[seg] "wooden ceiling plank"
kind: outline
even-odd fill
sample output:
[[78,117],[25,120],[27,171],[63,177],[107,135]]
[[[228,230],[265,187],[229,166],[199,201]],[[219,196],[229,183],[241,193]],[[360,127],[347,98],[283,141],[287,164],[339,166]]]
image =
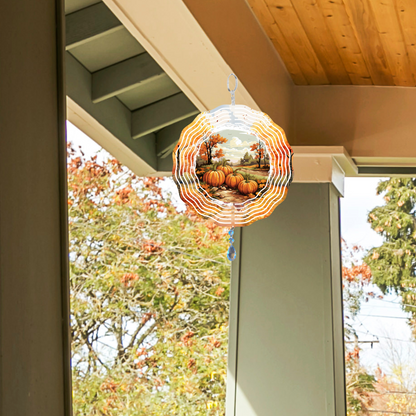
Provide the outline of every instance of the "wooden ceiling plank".
[[285,40],[283,35],[276,23],[271,13],[264,0],[248,0],[248,2],[253,11],[267,35],[272,42],[274,46],[284,63],[292,79],[296,85],[308,85],[308,82],[302,72],[297,62]]
[[309,85],[309,84],[301,69],[291,51],[285,40],[285,39],[276,22],[270,28],[272,35],[270,38],[274,46],[285,64],[287,69],[296,85]]
[[[386,53],[387,60],[396,86],[415,86],[415,81],[413,77],[401,27],[396,11],[396,6],[394,0],[374,0],[370,3],[373,10],[376,24],[379,31],[382,44]],[[416,15],[413,15],[414,20]]]
[[372,81],[354,31],[342,0],[317,0],[319,6],[322,12],[328,27],[337,46],[338,50],[347,72],[351,80],[354,85],[373,85]]
[[368,0],[344,0],[347,12],[354,29],[356,36],[374,84],[381,85],[393,86],[394,82],[380,38]]
[[396,0],[396,10],[402,30],[405,44],[408,55],[410,68],[412,72],[414,80],[416,80],[416,0]]
[[[321,10],[315,0],[284,0],[283,3],[288,5],[292,4],[313,47],[317,56],[321,63],[331,84],[336,85],[347,85],[351,84],[351,80],[346,70],[333,38],[326,24],[326,22]],[[278,1],[282,5],[282,0]]]
[[278,0],[266,0],[269,9],[279,28],[283,35],[285,40],[303,73],[309,84],[314,85],[319,85],[330,84],[327,76],[311,44],[299,19],[296,12],[290,2],[286,0],[282,0],[284,5]]

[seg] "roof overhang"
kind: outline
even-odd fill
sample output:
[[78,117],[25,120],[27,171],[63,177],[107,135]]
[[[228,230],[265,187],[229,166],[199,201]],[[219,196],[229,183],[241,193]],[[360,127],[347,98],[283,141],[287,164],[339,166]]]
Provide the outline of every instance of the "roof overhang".
[[[409,87],[342,86],[295,86],[273,45],[247,3],[239,0],[211,0],[207,3],[196,0],[155,0],[151,1],[106,0],[88,7],[101,8],[101,18],[105,23],[93,27],[82,13],[73,12],[67,18],[69,41],[67,60],[68,86],[68,119],[95,140],[139,175],[166,175],[171,171],[172,163],[170,154],[178,139],[181,131],[199,111],[205,111],[231,101],[226,85],[227,76],[233,71],[240,79],[235,101],[267,113],[284,128],[291,145],[317,149],[308,153],[323,154],[326,148],[343,148],[354,168],[345,170],[346,176],[363,175],[415,175],[416,142],[413,138],[416,125],[413,109],[416,103],[416,89]],[[139,55],[95,71],[89,71],[72,53],[75,48],[101,36],[105,28],[105,34],[127,29],[128,35],[144,50]],[[136,109],[128,107],[122,100],[126,92],[148,91],[151,84],[160,90],[165,84],[177,89],[174,94]],[[84,0],[93,4],[97,0]]]

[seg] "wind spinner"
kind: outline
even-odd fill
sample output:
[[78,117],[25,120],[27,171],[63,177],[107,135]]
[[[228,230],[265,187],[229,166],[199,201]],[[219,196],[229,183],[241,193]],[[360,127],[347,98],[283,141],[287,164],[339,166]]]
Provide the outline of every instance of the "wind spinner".
[[[234,227],[247,226],[260,219],[267,218],[286,197],[289,186],[292,180],[292,150],[282,129],[274,123],[268,115],[245,106],[235,104],[235,92],[238,86],[238,78],[231,73],[227,81],[228,90],[231,94],[231,105],[222,105],[210,111],[199,114],[192,123],[183,129],[178,143],[173,153],[173,177],[178,188],[181,199],[197,213],[204,218],[213,220],[219,226],[230,227],[229,234],[230,246],[227,253],[228,260],[233,261],[236,257],[236,251],[234,247]],[[229,83],[231,75],[235,78],[235,87],[231,91]]]

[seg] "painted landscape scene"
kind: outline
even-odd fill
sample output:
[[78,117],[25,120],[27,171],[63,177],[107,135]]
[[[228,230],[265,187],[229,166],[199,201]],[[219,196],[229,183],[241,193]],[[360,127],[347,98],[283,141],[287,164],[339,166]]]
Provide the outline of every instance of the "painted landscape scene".
[[212,197],[226,202],[241,203],[256,196],[262,190],[266,184],[270,168],[270,159],[264,144],[254,136],[234,131],[225,131],[220,134],[213,135],[201,145],[196,162],[196,172],[201,185]]

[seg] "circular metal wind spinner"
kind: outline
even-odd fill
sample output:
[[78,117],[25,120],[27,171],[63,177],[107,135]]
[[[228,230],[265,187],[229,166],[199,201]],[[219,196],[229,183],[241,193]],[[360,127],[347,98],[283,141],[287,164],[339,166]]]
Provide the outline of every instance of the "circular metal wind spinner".
[[[273,122],[268,115],[245,106],[235,104],[235,94],[238,84],[237,77],[233,73],[228,77],[227,86],[231,94],[231,105],[223,105],[210,111],[199,114],[182,132],[178,143],[173,153],[173,177],[178,188],[181,199],[197,213],[204,218],[213,220],[218,226],[231,227],[229,231],[230,246],[226,257],[231,261],[235,259],[236,252],[233,246],[234,227],[246,226],[260,219],[268,217],[285,198],[292,179],[292,150],[282,129]],[[235,77],[235,88],[231,90],[229,84],[230,76]]]

